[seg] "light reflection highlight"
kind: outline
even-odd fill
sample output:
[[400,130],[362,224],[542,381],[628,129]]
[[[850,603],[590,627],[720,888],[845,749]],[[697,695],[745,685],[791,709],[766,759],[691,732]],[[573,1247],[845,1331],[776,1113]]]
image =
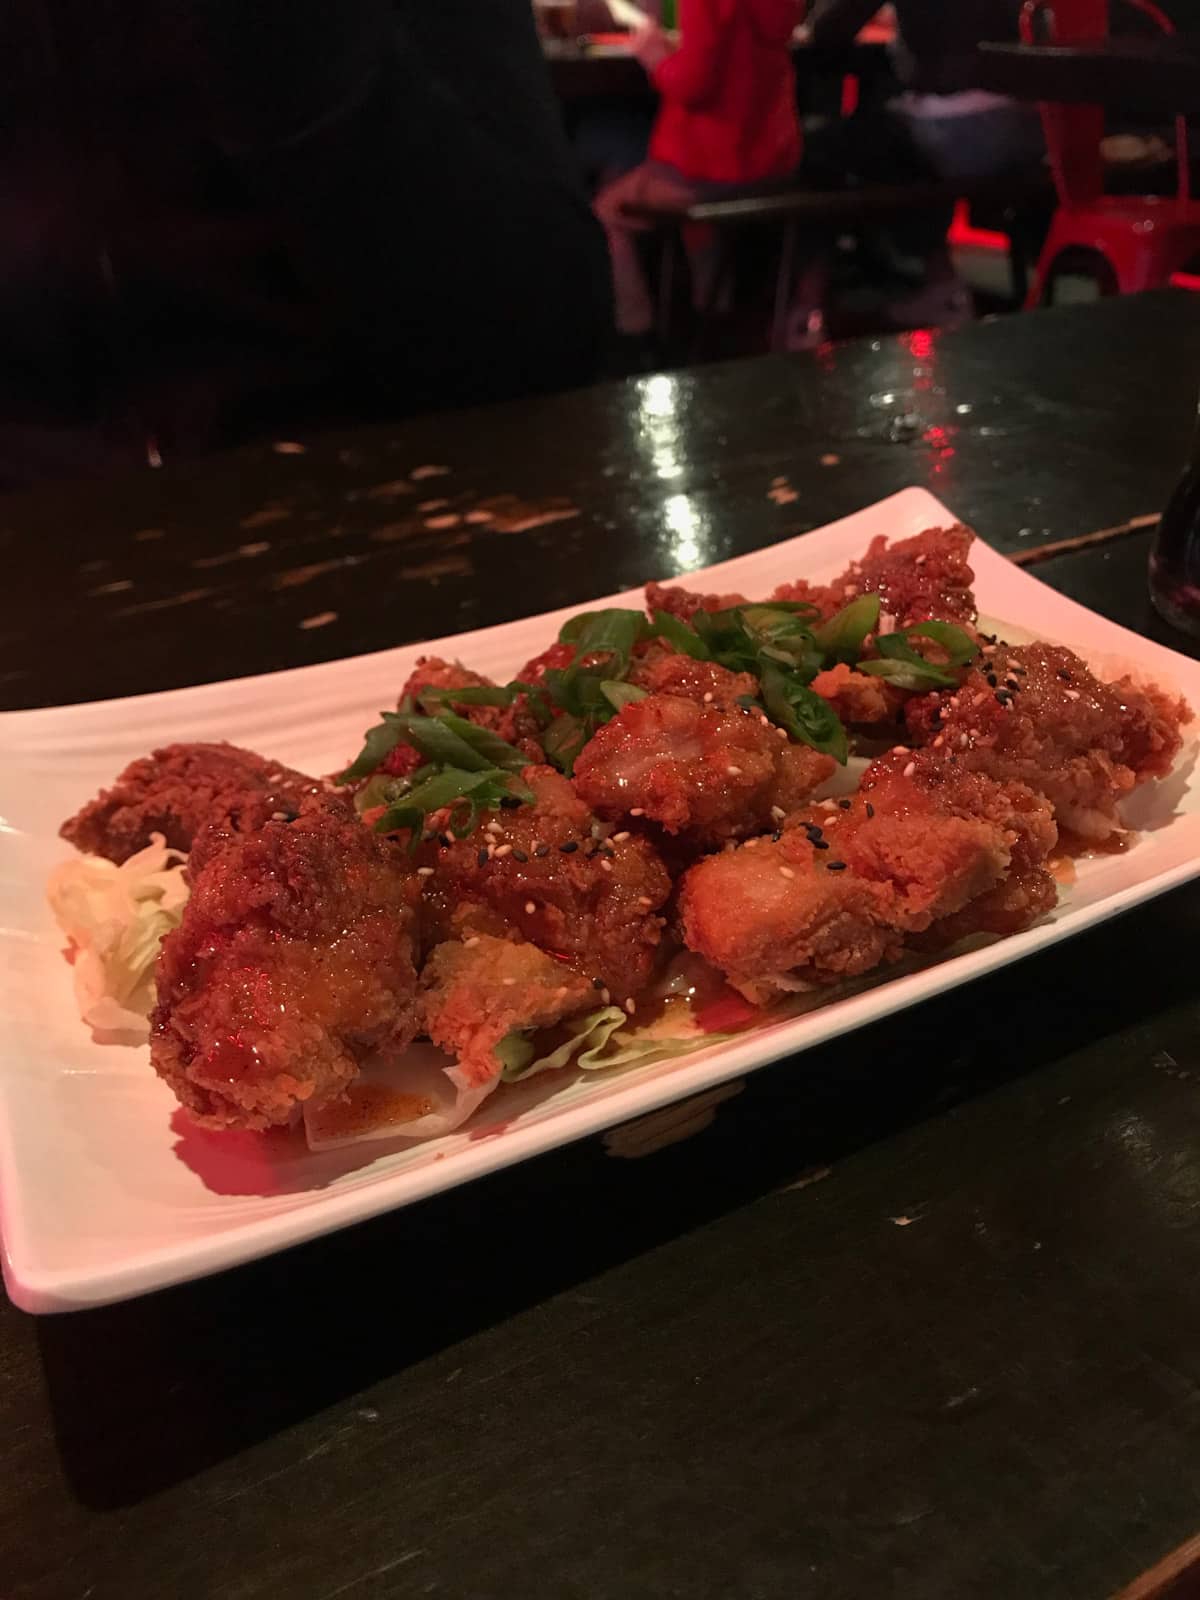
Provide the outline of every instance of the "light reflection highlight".
[[679,408],[679,386],[673,374],[661,373],[647,378],[641,383],[638,406],[638,442],[648,455],[650,465],[659,478],[668,481],[682,475],[683,467],[676,450],[679,440],[677,413]]

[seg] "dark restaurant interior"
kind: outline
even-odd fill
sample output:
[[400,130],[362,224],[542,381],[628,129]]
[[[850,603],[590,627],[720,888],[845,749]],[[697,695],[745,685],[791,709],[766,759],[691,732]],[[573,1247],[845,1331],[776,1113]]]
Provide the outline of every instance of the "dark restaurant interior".
[[408,1600],[862,1599],[1179,1600],[1200,1595],[1200,1002],[1192,957],[1200,931],[1200,0],[7,0],[0,8],[0,831],[0,1600]]

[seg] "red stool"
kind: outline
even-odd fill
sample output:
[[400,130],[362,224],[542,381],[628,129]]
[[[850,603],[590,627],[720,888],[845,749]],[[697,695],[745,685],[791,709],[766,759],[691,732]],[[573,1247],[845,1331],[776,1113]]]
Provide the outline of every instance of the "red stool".
[[[1026,304],[1030,308],[1052,298],[1055,278],[1071,260],[1084,256],[1103,293],[1130,293],[1164,285],[1200,251],[1200,204],[1190,197],[1187,118],[1175,118],[1178,185],[1174,197],[1105,195],[1103,158],[1104,112],[1102,107],[1043,104],[1040,108],[1058,202]],[[1039,16],[1045,20],[1042,43],[1067,44],[1105,38],[1108,31],[1108,0],[1025,0],[1020,19],[1023,42],[1035,43]],[[1149,0],[1128,0],[1168,35],[1175,32],[1172,22]]]

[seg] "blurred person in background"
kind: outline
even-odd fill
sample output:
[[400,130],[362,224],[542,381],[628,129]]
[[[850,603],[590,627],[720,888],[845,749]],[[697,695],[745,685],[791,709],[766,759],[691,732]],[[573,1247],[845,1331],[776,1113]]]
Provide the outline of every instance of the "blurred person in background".
[[613,269],[618,333],[626,340],[646,342],[653,324],[653,304],[640,256],[638,235],[646,226],[626,212],[627,205],[682,211],[697,200],[728,196],[789,175],[799,164],[802,143],[790,43],[801,14],[800,0],[680,0],[678,46],[658,24],[649,23],[632,36],[632,45],[661,99],[645,162],[606,187],[597,197],[596,209],[607,234]]
[[[904,92],[884,106],[808,130],[805,166],[806,180],[828,187],[846,182],[904,184],[932,178],[964,181],[1038,170],[1046,153],[1037,108],[975,87],[976,47],[981,40],[1017,40],[1022,0],[894,0],[897,30],[893,61]],[[946,241],[953,208],[917,216],[888,230],[902,270],[921,279],[916,293],[896,296],[890,307],[896,321],[908,327],[915,321],[950,326],[971,316],[971,296],[955,273]],[[848,46],[879,9],[878,0],[815,0],[803,32],[815,45],[836,50]]]
[[529,0],[337,0],[7,0],[0,20],[0,484],[98,471],[302,426],[382,417],[578,384],[592,377],[609,331],[610,296],[604,240],[582,193],[538,47]]

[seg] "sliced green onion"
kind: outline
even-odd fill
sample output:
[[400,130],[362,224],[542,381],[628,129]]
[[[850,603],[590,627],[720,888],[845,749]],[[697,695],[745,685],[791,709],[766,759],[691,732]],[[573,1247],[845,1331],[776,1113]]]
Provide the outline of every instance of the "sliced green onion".
[[868,593],[853,600],[825,622],[813,628],[813,636],[817,645],[826,657],[831,657],[833,661],[851,663],[857,660],[862,650],[865,638],[877,628],[881,605],[880,596]]

